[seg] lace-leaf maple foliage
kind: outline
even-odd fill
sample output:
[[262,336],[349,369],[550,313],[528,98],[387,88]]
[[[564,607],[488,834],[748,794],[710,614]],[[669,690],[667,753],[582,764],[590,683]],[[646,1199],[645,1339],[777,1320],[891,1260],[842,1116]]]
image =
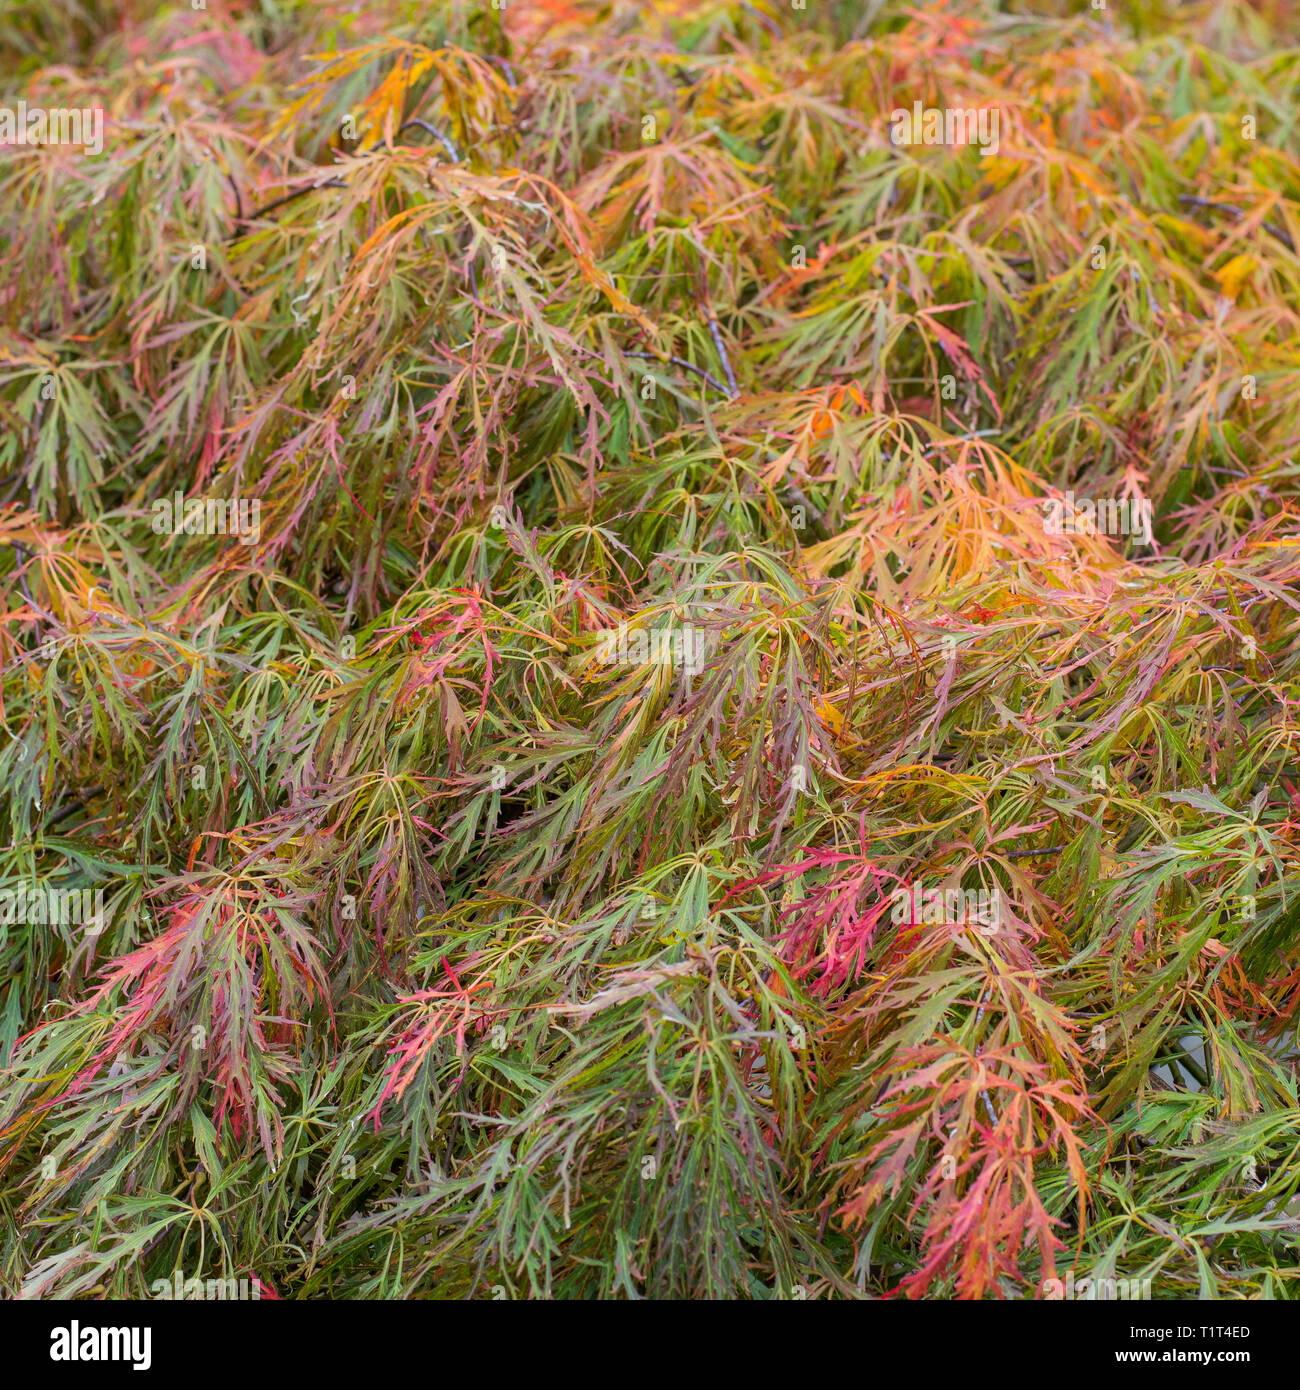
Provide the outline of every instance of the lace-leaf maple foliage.
[[[1284,1],[1137,5],[658,3],[173,5],[15,1],[0,9],[0,63],[28,107],[103,111],[103,144],[0,147],[0,661],[0,878],[102,896],[95,920],[7,908],[0,930],[0,1285],[20,1296],[144,1296],[158,1279],[251,1276],[282,1297],[1034,1297],[1067,1271],[1150,1280],[1156,1297],[1287,1297],[1294,1286],[1300,1119],[1293,1051],[1300,991],[1296,434],[1300,425],[1300,66]],[[892,112],[996,112],[997,141],[895,144]],[[1064,496],[1127,502],[1151,535],[1044,524]],[[949,911],[959,892],[998,905],[994,919]]]

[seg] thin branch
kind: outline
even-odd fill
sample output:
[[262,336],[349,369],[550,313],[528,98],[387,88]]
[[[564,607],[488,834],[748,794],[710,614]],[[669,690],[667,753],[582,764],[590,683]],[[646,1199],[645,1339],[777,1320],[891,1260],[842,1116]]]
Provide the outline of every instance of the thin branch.
[[793,498],[796,505],[801,506],[809,513],[812,518],[824,531],[828,530],[824,514],[816,507],[797,484],[791,481],[787,483],[787,493]]
[[670,363],[697,374],[716,390],[724,394],[729,394],[726,387],[706,370],[684,359],[671,355],[661,356],[647,352],[635,351],[630,351],[623,354],[628,357],[658,361],[662,363]]
[[43,639],[43,632],[40,619],[44,617],[49,621],[49,617],[36,603],[27,585],[25,574],[26,567],[31,558],[27,550],[15,540],[11,545],[21,563],[16,566],[15,573],[20,589],[36,617],[33,619],[36,644],[39,645]]
[[[1216,201],[1193,195],[1180,195],[1180,201],[1186,204],[1204,208],[1226,211],[1238,219],[1242,218],[1247,214],[1239,207],[1229,203]],[[1260,223],[1263,228],[1285,244],[1289,250],[1295,251],[1294,243],[1287,231],[1268,221]]]
[[724,345],[718,323],[712,307],[706,300],[705,309],[712,338],[725,372],[730,396],[734,399],[740,394],[735,376]]
[[[336,176],[324,182],[306,186],[287,193],[256,209],[246,217],[240,216],[235,219],[236,226],[247,225],[280,207],[321,188],[328,187],[346,187],[346,180]],[[235,230],[227,240],[232,242],[241,234]]]
[[404,123],[397,132],[399,136],[411,127],[418,127],[438,140],[447,151],[453,163],[460,163],[462,158],[457,148],[450,138],[431,124],[420,118],[412,118]]
[[235,199],[237,216],[236,221],[237,224],[243,220],[243,205],[242,198],[239,187],[230,170],[226,168],[225,173]]
[[52,828],[84,807],[88,801],[104,792],[105,787],[98,785],[81,790],[71,802],[53,815],[47,823],[47,830]]

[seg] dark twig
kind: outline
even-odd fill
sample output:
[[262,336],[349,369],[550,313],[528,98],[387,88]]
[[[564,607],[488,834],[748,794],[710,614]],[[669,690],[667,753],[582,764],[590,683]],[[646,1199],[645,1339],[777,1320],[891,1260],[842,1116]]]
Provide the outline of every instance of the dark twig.
[[225,173],[235,199],[237,216],[236,219],[236,224],[243,222],[243,205],[241,193],[237,183],[229,169],[225,169]]
[[628,357],[671,363],[698,375],[715,389],[724,394],[729,394],[726,387],[706,370],[684,359],[670,355],[660,356],[647,352],[631,351],[623,354]]
[[[447,151],[453,163],[461,163],[462,157],[453,141],[436,127],[420,118],[412,118],[404,123],[397,132],[399,136],[410,127],[418,127],[439,141]],[[479,303],[479,292],[476,273],[472,258],[468,265],[468,269],[472,292],[471,297],[475,303]]]
[[28,587],[25,576],[25,569],[30,557],[25,548],[16,542],[10,542],[20,563],[16,567],[16,576],[20,589],[34,613],[34,631],[37,644],[41,644],[43,633],[40,618],[46,616],[36,603]]
[[103,793],[106,788],[97,785],[81,790],[70,804],[62,808],[49,819],[46,829],[51,829],[85,806],[93,797]]
[[513,68],[505,58],[497,55],[486,55],[486,60],[493,65],[501,68],[513,88],[519,85]]
[[[1243,209],[1235,205],[1224,202],[1220,202],[1193,195],[1180,195],[1180,202],[1203,208],[1223,210],[1240,219],[1246,215]],[[1260,223],[1263,228],[1285,244],[1289,250],[1295,251],[1294,243],[1287,231],[1268,221]]]
[[[306,186],[287,193],[256,209],[247,217],[236,217],[236,226],[247,225],[280,207],[321,188],[328,187],[346,187],[345,180],[337,176],[322,183]],[[239,234],[238,230],[231,234],[227,241],[234,241]]]
[[716,316],[710,303],[705,298],[704,302],[707,319],[714,344],[725,371],[730,396],[735,399],[739,394],[738,385],[725,348]]
[[[242,214],[242,204],[235,220],[236,226],[246,225],[277,209],[309,193],[325,187],[346,187],[346,181],[337,175],[323,182],[306,186],[289,192],[256,209],[246,217]],[[419,125],[441,140],[451,154],[453,161],[459,162],[459,157],[450,141],[434,128],[419,119],[406,122],[398,133],[412,125]],[[382,140],[369,148],[367,154],[380,147]],[[237,232],[228,239],[234,240]]]
[[803,507],[823,531],[828,530],[824,514],[816,507],[797,484],[793,482],[787,482],[787,491],[797,506]]
[[774,19],[769,15],[765,14],[754,6],[749,4],[745,4],[741,7],[756,18],[768,31],[776,41],[780,42],[783,36],[779,27]]
[[453,163],[460,163],[462,158],[456,146],[449,137],[432,125],[420,118],[413,118],[406,121],[397,132],[399,136],[411,127],[418,127],[439,141],[447,151]]
[[26,471],[21,469],[9,478],[0,479],[0,487],[8,483],[13,483],[9,490],[0,500],[0,505],[8,505],[26,480]]

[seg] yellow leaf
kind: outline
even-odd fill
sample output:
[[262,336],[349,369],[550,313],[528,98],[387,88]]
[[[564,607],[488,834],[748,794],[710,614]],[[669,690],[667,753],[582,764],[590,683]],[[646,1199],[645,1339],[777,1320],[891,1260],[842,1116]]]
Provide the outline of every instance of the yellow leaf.
[[1229,299],[1236,299],[1244,283],[1250,280],[1258,266],[1256,259],[1248,254],[1242,254],[1233,258],[1215,273],[1222,294]]
[[640,328],[657,340],[659,335],[657,327],[640,308],[627,298],[608,273],[594,263],[591,257],[579,250],[576,254],[577,263],[584,278],[594,287],[603,292],[616,312],[633,318]]
[[815,710],[818,715],[837,737],[842,733],[844,725],[844,718],[841,712],[825,699],[819,699],[815,705]]
[[399,126],[404,111],[407,93],[434,64],[429,56],[404,55],[363,105],[359,133],[363,145],[377,144],[383,139],[386,118],[391,114],[394,133]]
[[404,224],[415,217],[427,218],[429,214],[429,206],[409,206],[395,214],[386,221],[360,246],[355,254],[354,263],[359,264],[369,253],[389,239],[392,234]]

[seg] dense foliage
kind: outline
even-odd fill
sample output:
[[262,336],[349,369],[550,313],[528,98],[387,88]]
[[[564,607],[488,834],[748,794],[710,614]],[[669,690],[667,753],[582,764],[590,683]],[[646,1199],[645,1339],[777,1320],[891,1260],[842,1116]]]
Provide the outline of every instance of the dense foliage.
[[[98,918],[10,908],[0,929],[0,1288],[27,1296],[142,1296],[174,1274],[248,1278],[282,1297],[1034,1297],[1067,1273],[1150,1279],[1154,1297],[1290,1297],[1297,1274],[1300,1112],[1294,1056],[1300,997],[1300,541],[1295,453],[1300,422],[1300,56],[1288,0],[1089,4],[874,0],[483,3],[3,0],[0,37],[7,104],[103,111],[103,148],[11,144],[0,150],[1,882],[102,893]],[[890,113],[915,107],[998,112],[997,144],[894,142]],[[1152,536],[1047,525],[1065,496],[1151,503]],[[956,888],[1000,907],[987,922],[952,910]],[[176,495],[208,508],[187,532]]]

